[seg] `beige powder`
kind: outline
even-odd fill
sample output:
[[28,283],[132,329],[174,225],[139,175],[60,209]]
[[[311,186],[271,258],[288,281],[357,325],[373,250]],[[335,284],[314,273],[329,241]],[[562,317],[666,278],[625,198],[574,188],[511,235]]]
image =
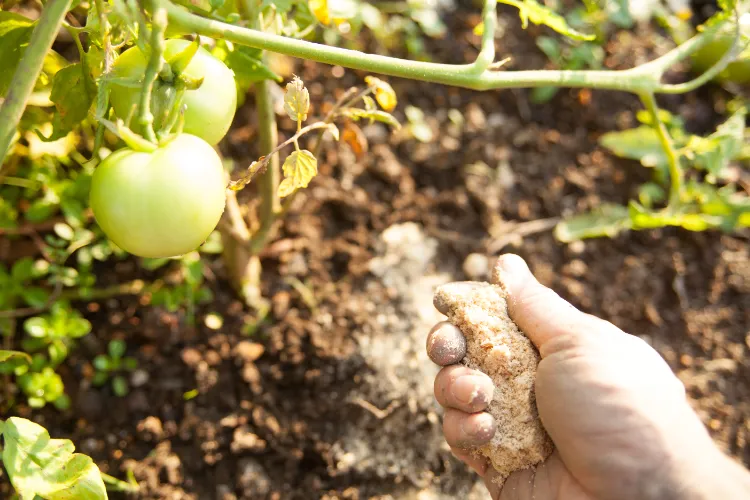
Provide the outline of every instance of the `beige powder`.
[[532,343],[519,329],[508,315],[505,293],[501,287],[487,283],[463,283],[445,284],[436,290],[435,300],[447,314],[449,321],[458,327],[466,338],[467,353],[462,362],[465,366],[482,371],[492,378],[495,386],[493,397],[488,410],[496,420],[497,432],[489,444],[477,449],[477,453],[488,458],[503,480],[514,471],[531,467],[546,459],[553,450],[553,445],[539,418],[535,400],[534,385],[540,356]]

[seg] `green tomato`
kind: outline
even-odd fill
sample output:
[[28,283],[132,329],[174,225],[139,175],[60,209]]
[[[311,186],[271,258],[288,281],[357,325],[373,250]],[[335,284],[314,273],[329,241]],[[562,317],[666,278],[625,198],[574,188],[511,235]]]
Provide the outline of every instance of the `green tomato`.
[[125,147],[109,155],[95,170],[91,183],[90,203],[97,222],[108,237],[120,248],[140,257],[163,258],[185,254],[195,249],[204,242],[217,225],[224,209],[226,194],[226,181],[221,160],[213,148],[200,138],[187,134],[182,134],[153,152],[139,152]]
[[[734,27],[730,26],[720,30],[714,39],[692,56],[692,62],[694,70],[701,73],[707,70],[714,64],[731,48],[734,37]],[[750,47],[745,47],[725,69],[716,77],[716,81],[743,84],[750,83]],[[744,32],[750,31],[750,14],[744,14],[740,19],[740,29]],[[742,45],[742,39],[739,44]]]
[[[200,137],[211,145],[215,145],[225,136],[231,125],[237,106],[236,86],[233,72],[221,61],[213,56],[201,46],[182,74],[191,79],[203,81],[199,88],[185,91],[183,103],[187,105],[183,132]],[[112,75],[115,79],[110,88],[110,99],[116,115],[124,121],[136,109],[131,125],[132,130],[141,132],[135,120],[141,92],[141,86],[147,67],[147,57],[136,47],[132,47],[121,54],[113,64]],[[170,107],[170,94],[175,94],[174,85],[159,78],[154,86],[151,104],[155,130],[159,129],[163,126]],[[180,39],[167,40],[163,58],[168,60],[188,47],[191,42]]]

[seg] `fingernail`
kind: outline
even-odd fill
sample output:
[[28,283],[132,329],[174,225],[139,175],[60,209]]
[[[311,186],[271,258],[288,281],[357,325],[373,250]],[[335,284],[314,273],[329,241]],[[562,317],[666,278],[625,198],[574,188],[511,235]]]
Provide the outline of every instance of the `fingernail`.
[[478,411],[487,407],[491,396],[482,390],[485,381],[482,377],[474,375],[463,375],[456,379],[451,386],[451,390],[452,394],[456,400],[473,408]]
[[494,436],[496,429],[494,418],[488,413],[482,413],[471,419],[466,419],[461,422],[461,429],[469,442],[466,445],[473,446],[485,444]]
[[427,349],[428,355],[433,362],[441,366],[445,366],[458,363],[466,355],[466,340],[462,333],[454,325],[444,322],[435,326],[428,335],[427,344]]

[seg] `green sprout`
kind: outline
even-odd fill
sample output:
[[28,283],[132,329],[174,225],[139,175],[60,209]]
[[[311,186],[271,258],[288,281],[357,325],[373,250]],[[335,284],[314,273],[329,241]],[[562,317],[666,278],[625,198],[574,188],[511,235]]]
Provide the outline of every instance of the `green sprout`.
[[117,397],[122,397],[128,394],[129,390],[128,382],[124,374],[126,372],[131,372],[137,368],[137,360],[132,357],[125,356],[127,346],[124,341],[115,339],[109,342],[107,354],[101,354],[96,356],[92,362],[96,370],[93,380],[94,386],[102,386],[111,380],[111,386],[114,393]]

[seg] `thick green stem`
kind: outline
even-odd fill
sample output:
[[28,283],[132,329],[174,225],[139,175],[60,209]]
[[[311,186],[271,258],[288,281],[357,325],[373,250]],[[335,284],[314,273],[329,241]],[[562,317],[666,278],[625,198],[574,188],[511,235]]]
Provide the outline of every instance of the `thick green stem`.
[[30,41],[11,81],[8,93],[0,110],[0,164],[2,163],[13,139],[16,129],[43,65],[44,60],[56,37],[65,15],[68,10],[71,0],[49,0],[44,8],[31,37]]
[[[279,159],[277,154],[272,156],[265,171],[260,178],[260,189],[262,198],[260,210],[260,226],[250,241],[251,253],[256,254],[261,250],[270,236],[280,210],[279,198],[277,192],[280,179]],[[270,93],[269,82],[265,80],[256,84],[256,108],[259,124],[260,154],[265,157],[274,151],[278,142],[278,132],[272,97]]]
[[168,2],[167,7],[171,22],[191,32],[215,38],[222,38],[236,43],[309,60],[387,75],[481,90],[507,88],[554,86],[559,87],[584,87],[626,91],[639,94],[643,92],[670,92],[669,88],[660,82],[663,73],[670,67],[708,43],[722,23],[713,26],[658,59],[639,67],[621,71],[599,70],[541,70],[519,71],[492,71],[487,61],[494,51],[493,18],[496,0],[486,0],[483,16],[486,27],[480,54],[473,64],[455,65],[406,60],[351,50],[290,38],[232,25],[200,17]]
[[649,92],[638,94],[642,102],[651,115],[652,121],[659,138],[660,143],[667,157],[670,180],[670,192],[668,204],[669,208],[676,208],[680,201],[680,196],[682,189],[682,171],[680,167],[678,154],[675,149],[671,138],[664,124],[659,117],[658,106],[654,94]]

